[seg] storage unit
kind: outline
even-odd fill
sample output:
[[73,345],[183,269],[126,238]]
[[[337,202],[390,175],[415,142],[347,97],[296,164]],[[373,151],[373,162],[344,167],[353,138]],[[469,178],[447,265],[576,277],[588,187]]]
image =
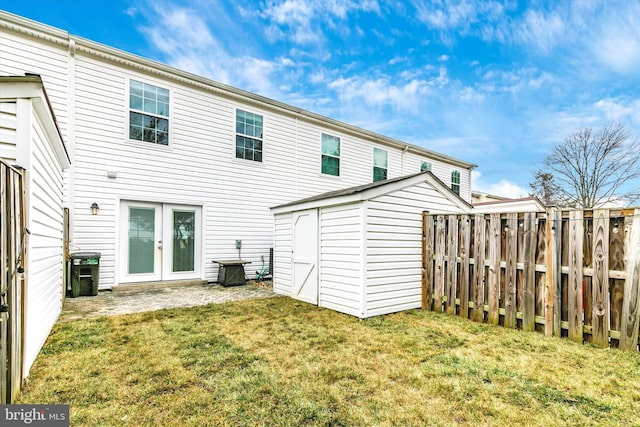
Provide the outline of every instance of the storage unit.
[[246,284],[246,274],[243,266],[251,262],[239,259],[237,260],[226,260],[212,261],[215,263],[219,264],[218,275],[218,283],[223,286],[234,286]]
[[97,252],[80,252],[70,254],[71,274],[70,287],[67,296],[71,297],[86,296],[95,296],[98,294],[99,274],[99,262],[101,254]]
[[363,318],[421,307],[422,211],[436,213],[470,212],[473,208],[430,172],[415,174],[323,194],[272,208],[275,219],[274,242],[274,291],[313,304]]

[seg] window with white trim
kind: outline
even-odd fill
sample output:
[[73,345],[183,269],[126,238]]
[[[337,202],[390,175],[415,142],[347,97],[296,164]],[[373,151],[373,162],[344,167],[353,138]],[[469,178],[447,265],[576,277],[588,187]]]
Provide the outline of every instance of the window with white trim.
[[373,147],[373,181],[375,182],[387,179],[388,159],[388,151]]
[[148,142],[166,146],[169,142],[169,90],[142,82],[131,80],[130,85],[129,139]]
[[431,163],[426,161],[422,161],[421,163],[420,170],[422,172],[427,171],[431,171]]
[[236,112],[236,158],[238,158],[260,162],[263,160],[263,116],[238,109]]
[[327,175],[340,176],[340,138],[322,133],[321,149],[322,153],[321,158],[321,173]]
[[452,191],[458,195],[460,195],[460,175],[459,171],[454,170],[451,174],[451,187]]

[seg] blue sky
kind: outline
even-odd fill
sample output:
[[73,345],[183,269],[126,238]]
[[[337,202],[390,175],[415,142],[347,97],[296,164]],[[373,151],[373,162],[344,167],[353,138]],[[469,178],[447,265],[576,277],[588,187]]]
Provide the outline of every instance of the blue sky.
[[532,174],[554,145],[578,129],[623,121],[634,139],[640,132],[640,1],[438,1],[329,0],[319,1],[276,0],[260,1],[170,0],[0,0],[1,9],[60,28],[77,35],[208,77],[218,81],[477,164],[473,185],[474,190],[514,197],[527,195]]

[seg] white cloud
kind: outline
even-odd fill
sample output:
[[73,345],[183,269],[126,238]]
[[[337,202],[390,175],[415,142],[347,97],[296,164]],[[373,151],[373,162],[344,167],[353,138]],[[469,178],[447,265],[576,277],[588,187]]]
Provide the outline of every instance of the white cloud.
[[509,198],[521,198],[529,196],[529,191],[513,182],[503,179],[497,182],[485,182],[482,178],[482,173],[476,170],[472,171],[472,190]]
[[[339,24],[334,21],[345,21],[351,12],[358,11],[380,13],[380,8],[377,0],[370,0],[361,2],[352,0],[329,0],[321,2],[311,2],[303,0],[292,0],[276,1],[272,0],[267,2],[266,7],[261,11],[254,12],[269,21],[270,25],[265,31],[272,40],[285,39],[297,44],[307,45],[323,43],[326,39],[324,32],[323,25],[332,30],[341,33],[350,33],[350,28]],[[365,34],[361,28],[357,27],[353,31],[361,36]]]
[[562,43],[565,38],[566,27],[564,21],[561,17],[558,12],[554,11],[547,14],[539,11],[527,10],[515,33],[516,39],[532,47],[541,53],[546,54],[550,53],[557,43]]
[[598,20],[599,24],[590,40],[592,50],[598,60],[605,66],[618,73],[636,73],[640,64],[640,28],[638,24],[640,20],[640,7],[635,3],[631,3],[619,9],[612,7]]

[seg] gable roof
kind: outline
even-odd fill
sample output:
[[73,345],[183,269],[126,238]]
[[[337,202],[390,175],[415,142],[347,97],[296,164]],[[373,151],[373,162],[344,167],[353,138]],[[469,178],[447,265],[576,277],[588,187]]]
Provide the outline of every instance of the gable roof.
[[0,100],[15,99],[23,98],[30,99],[33,103],[33,107],[43,121],[43,125],[52,142],[52,147],[56,156],[65,169],[70,166],[70,159],[68,151],[63,139],[55,114],[42,80],[40,76],[35,74],[27,74],[23,76],[0,76]]
[[270,211],[274,214],[334,205],[352,203],[366,200],[414,185],[418,184],[422,182],[426,182],[433,186],[438,192],[457,206],[464,210],[471,210],[473,207],[453,191],[430,171],[425,171],[417,173],[352,187],[328,192],[272,207]]
[[61,45],[70,51],[72,55],[79,52],[141,71],[224,96],[235,98],[241,101],[302,118],[313,123],[317,123],[384,145],[400,149],[405,149],[410,152],[444,162],[468,170],[474,169],[478,165],[367,130],[259,95],[233,87],[136,55],[71,34],[63,30],[43,24],[0,10],[0,29],[7,29],[41,39],[49,43]]

